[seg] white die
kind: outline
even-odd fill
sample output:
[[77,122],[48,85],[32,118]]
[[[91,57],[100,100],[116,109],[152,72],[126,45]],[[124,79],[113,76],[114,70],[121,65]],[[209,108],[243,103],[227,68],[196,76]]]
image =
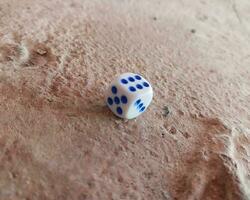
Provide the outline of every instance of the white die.
[[136,117],[145,111],[149,105],[153,97],[153,90],[149,82],[141,76],[137,74],[131,73],[124,73],[116,78],[110,85],[105,96],[106,98],[106,103],[113,113],[119,117],[124,118],[131,119]]

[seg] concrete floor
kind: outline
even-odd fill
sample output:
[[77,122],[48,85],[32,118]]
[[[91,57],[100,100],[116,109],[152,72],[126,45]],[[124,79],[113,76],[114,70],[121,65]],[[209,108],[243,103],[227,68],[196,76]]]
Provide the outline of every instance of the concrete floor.
[[[250,199],[250,32],[250,0],[194,0],[190,1],[178,0],[31,0],[0,0],[0,200],[61,200],[85,199],[102,200],[134,199],[143,200],[189,200],[193,199],[212,200],[229,200]],[[121,120],[114,116],[105,105],[104,92],[115,76],[125,72],[133,72],[141,74],[151,82],[154,90],[154,99],[148,110],[144,114],[133,120]],[[166,107],[171,112],[166,116]]]

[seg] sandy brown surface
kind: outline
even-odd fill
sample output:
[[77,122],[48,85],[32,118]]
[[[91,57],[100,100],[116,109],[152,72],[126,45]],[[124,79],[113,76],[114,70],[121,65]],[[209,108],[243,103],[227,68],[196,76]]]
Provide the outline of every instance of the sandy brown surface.
[[[0,0],[0,200],[72,200],[77,199],[112,200],[124,199],[135,200],[190,200],[194,199],[211,200],[231,200],[250,199],[250,1],[246,0],[189,0],[102,0]],[[152,104],[146,112],[135,120],[120,120],[109,111],[104,102],[104,92],[111,80],[117,75],[124,72],[133,72],[141,74],[152,83],[155,95]],[[166,115],[166,106],[170,110],[170,114]]]

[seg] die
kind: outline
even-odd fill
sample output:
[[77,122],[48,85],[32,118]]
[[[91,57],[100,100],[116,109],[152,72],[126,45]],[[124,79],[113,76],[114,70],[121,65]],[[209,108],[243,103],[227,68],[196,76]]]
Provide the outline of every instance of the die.
[[144,78],[140,75],[132,73],[124,73],[114,79],[109,86],[105,96],[107,105],[111,110],[114,114],[121,118],[132,119],[138,116],[144,112],[147,108],[151,102],[153,97],[153,90],[149,82]]

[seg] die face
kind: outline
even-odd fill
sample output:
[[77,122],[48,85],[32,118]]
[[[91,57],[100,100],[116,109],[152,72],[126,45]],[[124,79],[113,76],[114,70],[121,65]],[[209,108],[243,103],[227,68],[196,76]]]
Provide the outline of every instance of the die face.
[[152,88],[149,82],[140,75],[132,73],[124,73],[116,78],[116,82],[119,82],[122,87],[125,90],[132,96],[136,96],[139,94],[143,94],[147,93],[152,92]]
[[138,116],[144,112],[145,112],[152,100],[153,96],[153,92],[148,92],[148,93],[137,95],[133,100],[130,105],[128,110],[126,114],[126,118],[128,119],[132,119]]
[[106,100],[107,104],[114,114],[118,116],[118,117],[130,119],[135,118],[146,110],[152,99],[153,95],[153,91],[151,86],[148,81],[145,80],[142,76],[132,73],[126,73],[119,76],[112,82],[107,91],[106,96]]
[[128,109],[129,111],[130,101],[131,103],[133,99],[131,95],[128,94],[126,90],[122,87],[121,86],[117,81],[113,81],[109,87],[106,93],[106,102],[108,106],[115,115],[122,118],[126,118],[127,114]]

